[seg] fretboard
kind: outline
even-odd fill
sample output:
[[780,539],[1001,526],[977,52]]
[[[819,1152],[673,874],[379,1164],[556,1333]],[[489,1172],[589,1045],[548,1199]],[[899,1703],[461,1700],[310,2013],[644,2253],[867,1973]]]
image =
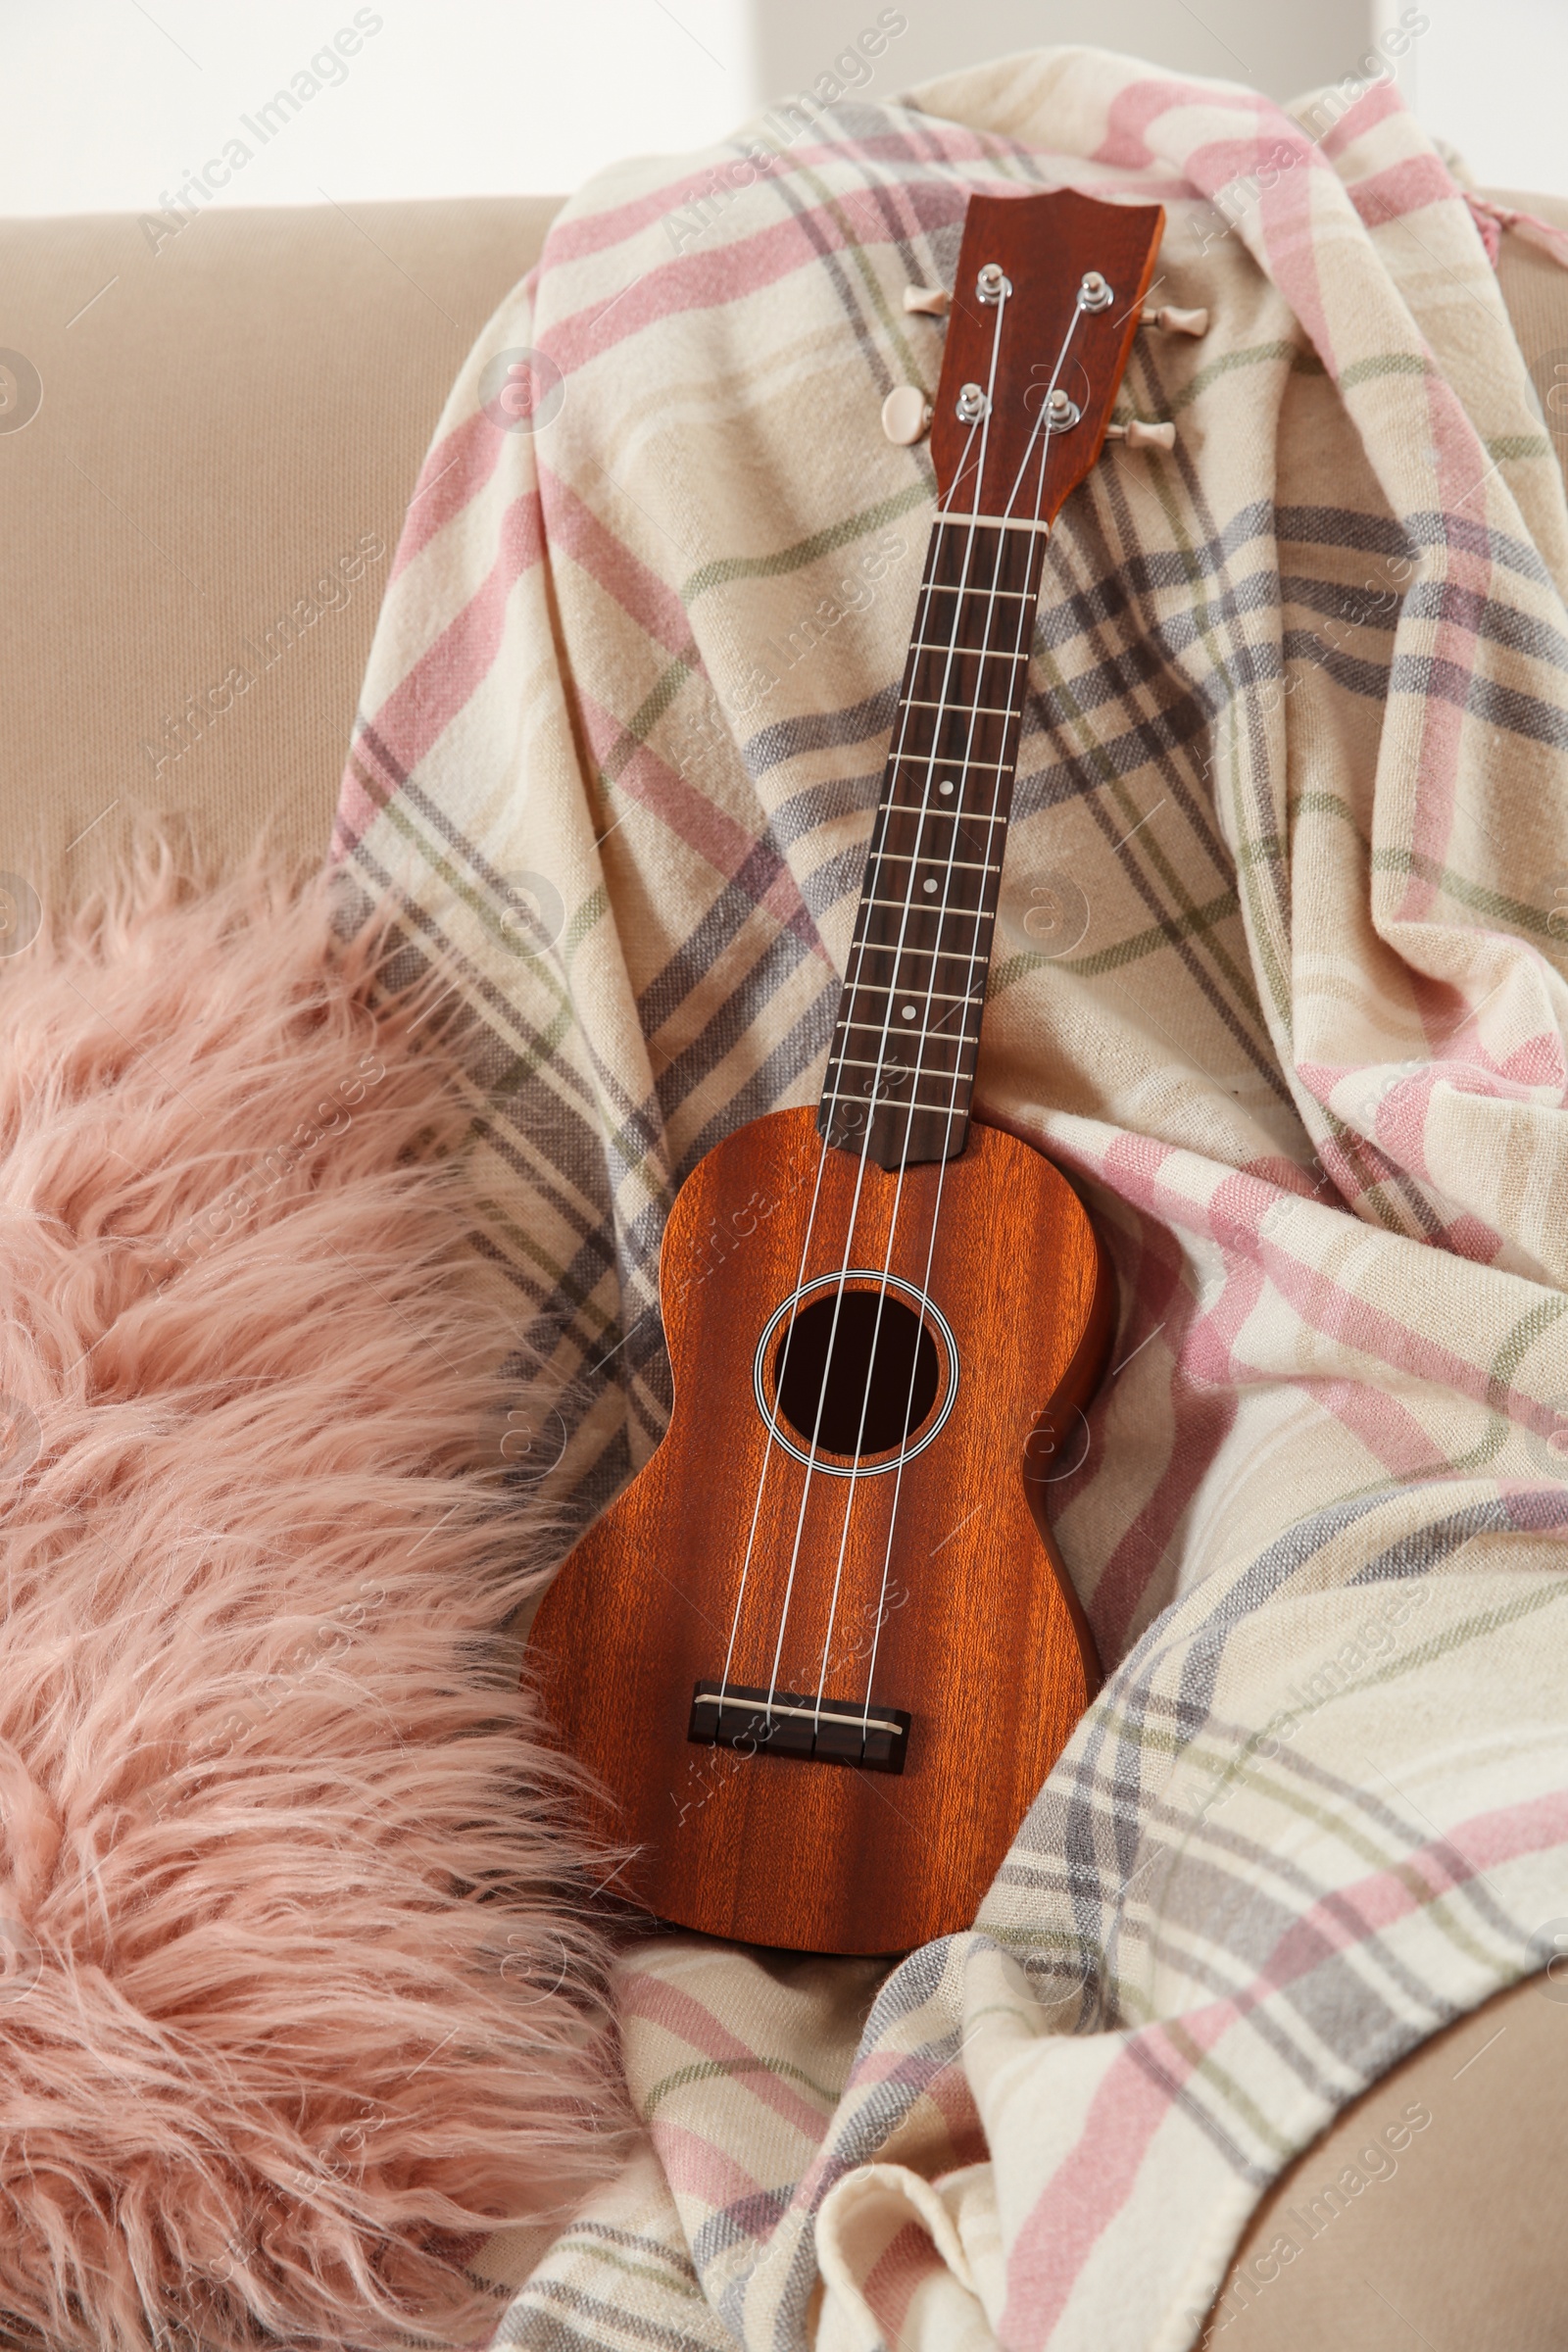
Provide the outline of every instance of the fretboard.
[[885,1168],[956,1156],[964,1147],[1045,543],[1045,529],[939,516],[932,532],[818,1116],[818,1128],[831,1144],[865,1154]]

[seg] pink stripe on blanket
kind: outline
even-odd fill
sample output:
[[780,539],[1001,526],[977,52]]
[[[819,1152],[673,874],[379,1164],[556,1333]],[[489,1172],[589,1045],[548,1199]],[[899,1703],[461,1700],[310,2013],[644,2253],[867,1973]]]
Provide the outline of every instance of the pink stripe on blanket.
[[[1210,2019],[1179,2019],[1180,2042],[1160,2024],[1129,2035],[1095,2091],[1078,2137],[1031,2206],[1013,2241],[1006,2263],[1007,2297],[998,2332],[1008,2352],[1043,2352],[1097,2242],[1127,2202],[1145,2163],[1148,2147],[1173,2107],[1177,2094],[1229,2021],[1223,2005],[1217,2003]],[[1152,2064],[1139,2063],[1139,2050],[1146,2052]]]
[[[868,199],[861,198],[852,216],[840,200],[819,204],[769,225],[756,234],[654,265],[621,294],[583,308],[551,324],[546,340],[551,358],[568,375],[637,334],[686,312],[721,308],[819,265],[826,253],[896,240],[897,231],[881,213],[871,214]],[[968,197],[964,187],[936,182],[920,191],[920,219],[927,229],[960,220]],[[823,301],[830,298],[825,276],[818,290]]]
[[[405,521],[390,575],[392,581],[489,482],[509,438],[480,413],[466,417],[441,438],[426,456]],[[521,282],[512,300],[529,303],[537,287],[537,266]]]
[[1324,1412],[1332,1415],[1393,1480],[1409,1481],[1430,1476],[1446,1467],[1437,1461],[1431,1434],[1417,1416],[1391,1392],[1374,1390],[1358,1382],[1339,1377],[1315,1379],[1306,1374],[1296,1383]]
[[507,603],[518,578],[543,556],[543,543],[538,496],[532,493],[514,502],[501,516],[497,552],[482,586],[420,657],[368,722],[351,757],[344,778],[338,817],[339,856],[351,848],[469,700],[493,664],[504,636]]
[[[1017,142],[978,134],[933,117],[914,117],[909,129],[847,143],[810,142],[785,149],[762,178],[818,173],[825,168],[873,164],[880,172],[915,157],[928,164],[967,164],[1035,154]],[[542,254],[542,266],[555,269],[612,249],[667,220],[672,212],[714,196],[714,183],[736,157],[716,157],[631,200],[592,214],[561,217],[550,226]],[[915,194],[929,196],[930,182],[891,182],[876,187],[879,199],[901,184],[912,185]]]
[[1522,1418],[1537,1409],[1525,1395],[1509,1390],[1506,1403],[1493,1395],[1488,1371],[1437,1343],[1420,1338],[1411,1326],[1305,1265],[1262,1231],[1262,1216],[1292,1196],[1239,1175],[1227,1176],[1204,1202],[1159,1183],[1157,1167],[1179,1156],[1172,1149],[1150,1145],[1146,1139],[1118,1137],[1102,1161],[1104,1181],[1156,1221],[1200,1232],[1240,1254],[1256,1255],[1283,1297],[1311,1328],[1422,1379],[1515,1410]]
[[1251,242],[1259,250],[1272,278],[1311,336],[1318,355],[1333,377],[1339,371],[1320,286],[1314,226],[1317,192],[1333,190],[1332,202],[1343,196],[1339,181],[1300,128],[1280,112],[1261,136],[1249,140],[1214,140],[1192,150],[1186,167],[1202,191],[1214,199],[1222,189],[1267,172],[1277,174],[1271,186],[1258,181],[1257,198],[1238,220],[1243,228],[1250,215],[1253,224]]
[[1170,1457],[1152,1494],[1109,1552],[1103,1569],[1085,1603],[1102,1664],[1112,1668],[1145,1629],[1153,1610],[1176,1595],[1174,1565],[1163,1587],[1150,1600],[1151,1586],[1170,1552],[1172,1542],[1206,1472],[1237,1420],[1238,1399],[1219,1392],[1191,1392],[1172,1379],[1175,1427]]
[[[1462,762],[1469,689],[1481,667],[1475,634],[1444,611],[1426,651],[1435,673],[1446,671],[1449,692],[1420,697],[1421,746],[1416,767],[1416,805],[1410,832],[1411,862],[1396,911],[1405,920],[1429,919],[1441,893],[1432,871],[1446,866],[1457,811],[1457,781]],[[1446,547],[1427,556],[1426,567],[1484,601],[1494,593],[1494,568],[1485,550],[1492,501],[1488,491],[1498,473],[1450,383],[1434,373],[1423,379],[1429,442],[1435,454],[1437,502],[1448,527]],[[1505,484],[1496,484],[1500,499],[1511,507]]]
[[899,2345],[910,2303],[918,2287],[933,2277],[947,2272],[947,2262],[938,2253],[924,2225],[911,2220],[897,2232],[861,2282],[860,2291],[874,2317],[885,2344]]
[[[1102,1660],[1108,1667],[1124,1653],[1146,1604],[1146,1596],[1196,1492],[1236,1418],[1238,1398],[1186,1378],[1174,1359],[1167,1379],[1172,1424],[1169,1455],[1152,1488],[1110,1549],[1085,1601]],[[1172,1359],[1179,1357],[1187,1331],[1200,1310],[1184,1281],[1185,1255],[1176,1235],[1152,1216],[1142,1221],[1141,1251],[1128,1285],[1137,1304],[1118,1340],[1112,1369],[1146,1345],[1164,1343]],[[1091,1433],[1106,1431],[1109,1417],[1097,1413]],[[1086,1472],[1104,1458],[1097,1453]],[[1116,1183],[1107,1168],[1104,1181]]]
[[[708,2006],[659,1975],[632,1970],[620,1977],[618,2006],[623,2017],[646,2019],[710,2060],[732,2068],[756,2097],[814,2145],[821,2141],[828,2120],[822,2109],[793,2088],[753,2046],[739,2039]],[[658,2110],[651,2128],[658,2129]]]
[[1526,1396],[1510,1389],[1503,1396],[1493,1392],[1493,1367],[1474,1364],[1448,1348],[1419,1336],[1411,1325],[1350,1291],[1282,1248],[1260,1241],[1259,1248],[1272,1282],[1309,1329],[1440,1388],[1446,1387],[1479,1401],[1491,1401],[1506,1412],[1511,1404],[1521,1413],[1534,1409]]
[[697,667],[691,623],[679,597],[607,526],[577,493],[547,467],[540,466],[540,494],[552,558],[563,557],[576,564],[656,642],[674,655],[690,657]]
[[1326,131],[1319,142],[1321,152],[1330,159],[1340,156],[1357,138],[1368,133],[1389,118],[1405,112],[1404,104],[1394,79],[1374,81],[1337,122]]
[[1357,213],[1368,227],[1377,227],[1438,204],[1460,199],[1456,184],[1437,156],[1410,157],[1348,186],[1348,193]]
[[999,2333],[1010,2352],[1042,2352],[1096,2244],[1123,2208],[1140,2173],[1149,2144],[1190,2079],[1230,2030],[1283,1988],[1309,1976],[1331,1954],[1353,1948],[1503,1862],[1568,1843],[1568,1792],[1554,1791],[1533,1800],[1477,1816],[1425,1842],[1406,1860],[1321,1900],[1284,1931],[1265,1968],[1241,1994],[1129,2034],[1092,2100],[1078,2138],[1035,2201],[1014,2241],[1007,2262],[1008,2295]]
[[[1372,1122],[1374,1142],[1395,1163],[1427,1182],[1435,1181],[1425,1146],[1437,1090],[1502,1102],[1541,1104],[1541,1089],[1549,1087],[1555,1100],[1544,1107],[1560,1108],[1567,1080],[1560,1036],[1540,1031],[1515,1046],[1500,1063],[1489,1054],[1477,1030],[1475,1011],[1454,1008],[1455,989],[1444,983],[1438,1016],[1446,1016],[1446,1034],[1441,1039],[1432,1061],[1409,1072],[1376,1101]],[[1355,1073],[1348,1066],[1298,1062],[1298,1073],[1319,1102],[1328,1106],[1340,1082]],[[1457,1030],[1470,1031],[1469,1047],[1452,1045]],[[1435,997],[1439,996],[1438,983],[1429,983]]]
[[417,486],[405,518],[390,576],[394,582],[442,529],[488,485],[495,469],[506,437],[480,413],[466,418],[432,447],[422,466]]
[[1170,149],[1152,147],[1146,133],[1163,115],[1191,108],[1205,111],[1219,109],[1262,115],[1268,106],[1255,93],[1174,77],[1148,77],[1131,83],[1118,92],[1108,111],[1106,132],[1092,156],[1096,162],[1141,171],[1171,160]]
[[[404,519],[390,577],[396,578],[485,487],[511,438],[480,412],[443,434],[418,470],[418,480]],[[529,317],[538,285],[538,263],[511,297]]]
[[748,2205],[768,2194],[762,2181],[745,2170],[715,2142],[684,2125],[656,2115],[649,2132],[661,2166],[676,2198],[688,2197],[715,2213],[733,2205]]
[[[1227,1257],[1225,1278],[1217,1301],[1207,1313],[1194,1318],[1188,1338],[1179,1345],[1177,1370],[1193,1382],[1236,1393],[1238,1410],[1242,1393],[1283,1385],[1298,1389],[1350,1432],[1392,1476],[1408,1478],[1432,1471],[1433,1450],[1430,1433],[1396,1396],[1341,1378],[1321,1379],[1305,1368],[1283,1373],[1272,1363],[1256,1363],[1233,1346],[1264,1292],[1273,1264],[1265,1252],[1252,1256],[1245,1237],[1240,1261]],[[1335,1287],[1308,1267],[1307,1280]],[[1237,1178],[1237,1188],[1250,1188],[1252,1179]],[[1222,1182],[1214,1198],[1221,1199],[1230,1187]],[[1292,1253],[1293,1266],[1304,1263]],[[1173,1382],[1173,1401],[1180,1399]]]
[[[788,865],[766,841],[754,838],[703,792],[694,788],[645,745],[636,745],[614,774],[615,789],[629,794],[727,879],[741,888],[832,969],[829,958]],[[619,718],[583,693],[578,702],[594,756],[603,765],[626,741]]]
[[1248,1259],[1229,1267],[1215,1308],[1194,1322],[1192,1336],[1180,1351],[1176,1370],[1198,1384],[1206,1383],[1220,1392],[1242,1393],[1285,1386],[1300,1392],[1353,1434],[1377,1462],[1395,1477],[1411,1478],[1433,1470],[1433,1447],[1430,1433],[1396,1396],[1340,1378],[1319,1378],[1306,1368],[1284,1372],[1273,1364],[1255,1362],[1220,1340],[1225,1331],[1234,1340],[1264,1293],[1266,1269],[1260,1261]]
[[[1488,1869],[1568,1844],[1568,1791],[1553,1791],[1518,1804],[1475,1816],[1424,1840],[1393,1867],[1373,1873],[1321,1898],[1284,1929],[1262,1972],[1228,2007],[1239,2020],[1273,1994],[1307,1978],[1331,1955],[1360,1947],[1392,1927],[1484,1878]],[[1387,1793],[1390,1806],[1398,1804],[1397,1792]]]

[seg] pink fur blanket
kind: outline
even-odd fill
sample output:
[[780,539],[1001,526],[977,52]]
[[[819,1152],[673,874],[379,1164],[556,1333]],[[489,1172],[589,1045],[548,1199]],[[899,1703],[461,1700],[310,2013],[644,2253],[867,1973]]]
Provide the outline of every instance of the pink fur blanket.
[[0,2329],[5,2341],[105,2352],[179,2340],[211,2346],[482,2342],[496,2315],[461,2261],[475,2230],[563,2215],[614,2155],[618,2113],[597,1941],[569,1899],[585,1866],[564,1826],[565,1776],[542,1748],[503,1625],[536,1576],[541,1505],[509,1484],[499,1440],[519,1392],[497,1372],[514,1337],[475,1287],[459,1239],[472,1213],[444,1151],[460,1121],[442,1062],[413,1036],[426,998],[368,1007],[381,951],[372,936],[334,946],[323,897],[258,866],[236,884],[199,892],[155,849],[115,903],[39,941],[0,972]]

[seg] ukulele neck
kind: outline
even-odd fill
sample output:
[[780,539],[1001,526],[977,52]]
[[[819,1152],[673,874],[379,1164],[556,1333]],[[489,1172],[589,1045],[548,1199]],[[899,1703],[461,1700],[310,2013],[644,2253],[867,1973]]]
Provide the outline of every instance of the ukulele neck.
[[940,514],[933,526],[817,1121],[826,1141],[892,1168],[956,1156],[964,1148],[1046,539],[1045,524]]

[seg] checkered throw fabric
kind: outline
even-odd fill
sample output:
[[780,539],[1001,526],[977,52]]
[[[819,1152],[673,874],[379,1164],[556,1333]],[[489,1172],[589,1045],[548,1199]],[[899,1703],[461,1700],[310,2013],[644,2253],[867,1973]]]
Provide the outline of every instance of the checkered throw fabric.
[[1296,108],[1088,51],[1011,59],[890,103],[783,117],[695,159],[626,164],[579,194],[463,368],[409,512],[343,789],[336,852],[348,909],[389,887],[404,900],[409,959],[439,963],[465,1019],[482,1250],[564,1397],[533,1457],[586,1514],[647,1458],[669,1414],[656,1253],[674,1188],[738,1122],[815,1098],[840,984],[934,493],[928,456],[878,431],[890,386],[936,383],[940,328],[901,308],[906,281],[950,282],[969,192],[1071,184],[1168,208],[1158,300],[1211,309],[1206,339],[1140,335],[1120,413],[1176,420],[1173,456],[1115,449],[1068,503],[1048,555],[976,1098],[1081,1181],[1115,1267],[1121,1318],[1111,1370],[1058,1479],[1055,1529],[1111,1675],[1030,1814],[973,1930],[883,1969],[652,1936],[621,1971],[626,2065],[648,2138],[622,2180],[536,2261],[514,2244],[504,2344],[705,2352],[976,2346],[1177,2350],[1195,2340],[1259,2191],[1345,2103],[1431,2032],[1544,1961],[1568,1906],[1568,1497],[1560,1434],[1568,1423],[1568,513],[1480,235],[1446,167],[1386,84]]

